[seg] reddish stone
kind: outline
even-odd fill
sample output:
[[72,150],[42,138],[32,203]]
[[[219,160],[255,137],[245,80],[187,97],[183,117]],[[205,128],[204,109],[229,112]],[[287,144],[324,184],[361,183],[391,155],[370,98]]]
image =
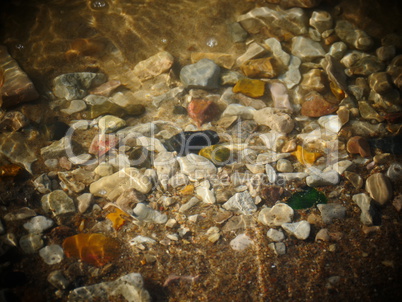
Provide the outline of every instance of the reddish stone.
[[104,83],[90,91],[90,94],[105,96],[109,96],[113,90],[120,86],[121,86],[121,82],[116,80],[112,80],[105,83]]
[[366,139],[360,136],[354,136],[349,139],[346,146],[347,150],[350,154],[359,154],[363,157],[369,157],[371,156],[371,152],[370,147]]
[[113,134],[101,134],[94,137],[89,148],[89,153],[92,154],[98,155],[99,157],[103,155],[109,151],[109,150],[117,145],[119,141],[117,136]]
[[66,170],[71,170],[72,166],[72,164],[68,159],[68,158],[64,156],[59,159],[59,165],[60,167],[65,169]]
[[306,95],[304,103],[302,104],[301,113],[303,115],[310,117],[319,117],[333,113],[338,109],[338,106],[331,103],[327,101],[324,97],[317,93],[309,93],[311,94]]
[[187,108],[188,114],[197,124],[198,127],[207,122],[209,122],[219,115],[220,111],[217,105],[217,104],[210,100],[198,99],[192,99]]

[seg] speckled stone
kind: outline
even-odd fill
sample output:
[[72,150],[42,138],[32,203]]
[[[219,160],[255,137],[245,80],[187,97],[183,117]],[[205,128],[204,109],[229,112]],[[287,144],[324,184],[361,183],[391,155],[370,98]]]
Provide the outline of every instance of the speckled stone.
[[39,215],[32,218],[22,226],[31,233],[41,233],[46,230],[53,226],[54,222],[49,218],[42,216]]
[[53,91],[56,96],[60,98],[64,98],[68,100],[81,99],[87,95],[87,90],[92,87],[97,86],[103,83],[107,80],[105,75],[101,73],[81,72],[76,73],[62,74],[54,79],[53,84],[54,86]]
[[329,204],[318,204],[317,207],[319,210],[321,214],[322,219],[324,223],[328,224],[332,223],[333,219],[342,219],[345,217],[346,213],[346,208],[339,204],[331,203]]
[[56,216],[69,213],[73,213],[76,211],[75,206],[73,201],[64,191],[60,190],[56,190],[43,196],[41,200],[43,210],[48,213],[52,213],[55,217]]
[[227,210],[232,211],[238,212],[244,215],[250,215],[256,211],[257,209],[256,205],[255,205],[254,201],[249,192],[245,191],[246,192],[237,193],[230,198],[227,202],[222,205],[223,208]]
[[366,183],[366,190],[370,195],[379,205],[383,205],[392,198],[393,194],[392,184],[391,183],[388,177],[381,173],[375,173],[367,178]]
[[59,263],[64,259],[64,254],[63,250],[61,246],[56,244],[54,244],[45,247],[39,250],[39,254],[40,256],[46,264],[51,265]]

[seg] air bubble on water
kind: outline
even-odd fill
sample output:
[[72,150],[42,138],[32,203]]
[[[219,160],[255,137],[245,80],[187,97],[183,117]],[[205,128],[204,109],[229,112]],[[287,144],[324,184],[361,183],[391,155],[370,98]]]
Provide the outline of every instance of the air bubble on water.
[[213,47],[217,46],[218,44],[218,42],[216,38],[212,37],[208,39],[206,43],[206,45],[212,48]]
[[161,41],[163,44],[167,44],[168,43],[168,39],[166,38],[162,38]]
[[104,190],[100,190],[99,193],[101,195],[106,195],[107,191],[106,193],[106,190],[102,189]]
[[19,43],[19,45],[18,43],[15,47],[19,50],[23,50],[25,48],[24,45]]
[[94,9],[102,9],[107,8],[108,5],[106,1],[98,0],[96,0],[91,2],[91,8]]

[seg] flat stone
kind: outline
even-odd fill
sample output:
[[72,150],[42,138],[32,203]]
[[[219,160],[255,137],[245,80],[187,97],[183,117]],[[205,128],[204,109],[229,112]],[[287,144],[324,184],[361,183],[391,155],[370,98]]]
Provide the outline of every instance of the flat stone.
[[195,121],[198,127],[201,127],[203,124],[211,121],[218,116],[221,112],[218,106],[215,102],[211,100],[201,99],[192,99],[187,108],[188,115]]
[[328,203],[330,204],[318,204],[317,207],[319,210],[321,214],[322,220],[325,224],[329,224],[332,223],[333,219],[341,219],[345,218],[346,213],[346,209],[343,205],[332,203]]
[[111,115],[106,115],[99,119],[98,124],[99,128],[102,133],[109,133],[114,132],[126,126],[126,122],[122,119],[118,117]]
[[231,36],[233,42],[236,43],[244,42],[246,39],[248,35],[246,31],[243,28],[238,22],[234,22],[229,24],[229,29]]
[[274,107],[280,109],[288,109],[293,112],[293,108],[290,102],[288,92],[286,88],[282,83],[278,82],[273,82],[269,84],[269,88],[271,93],[271,95],[273,102]]
[[292,221],[294,213],[294,211],[291,207],[286,204],[282,203],[277,203],[271,208],[263,208],[260,212],[258,216],[258,221],[270,227],[280,226],[284,224],[284,223],[288,223]]
[[64,259],[64,254],[63,249],[60,245],[54,244],[45,247],[39,250],[39,254],[40,256],[46,264],[51,265],[59,263]]
[[196,88],[213,89],[219,87],[220,67],[212,61],[208,59],[203,59],[194,64],[184,66],[180,72],[180,78],[182,82],[186,87],[191,88]]
[[239,16],[237,20],[247,32],[254,34],[266,29],[270,34],[272,36],[279,38],[285,35],[302,35],[307,33],[307,17],[301,8],[294,8],[287,10],[274,10],[267,7],[259,7],[253,9],[246,14]]
[[121,86],[121,82],[116,80],[110,80],[90,90],[89,93],[90,94],[98,95],[107,97],[117,88]]
[[39,215],[32,218],[22,226],[30,233],[37,233],[39,234],[52,227],[54,223],[51,219],[44,216]]
[[1,82],[0,86],[2,86],[0,92],[0,107],[7,108],[15,106],[21,103],[24,103],[32,101],[38,98],[39,95],[30,79],[28,77],[26,73],[20,68],[18,64],[10,55],[7,50],[5,46],[0,45],[0,68],[2,71]]
[[352,200],[358,205],[361,210],[360,220],[364,225],[368,225],[369,226],[373,224],[373,217],[375,213],[374,209],[371,204],[372,200],[368,195],[364,193],[359,193],[361,194],[357,194],[353,195]]
[[330,171],[321,173],[317,171],[316,173],[310,174],[310,175],[306,177],[306,182],[308,186],[312,187],[316,187],[332,185],[337,185],[340,181],[340,177],[339,175],[336,171],[332,170]]
[[367,35],[364,31],[357,29],[353,24],[346,20],[338,20],[335,27],[335,31],[338,37],[349,46],[359,50],[363,50],[364,51],[368,50],[372,47],[374,43],[371,37]]
[[167,222],[168,218],[166,214],[163,214],[151,208],[145,204],[143,203],[138,203],[133,210],[133,211],[135,215],[140,221],[149,222],[160,224],[164,224]]
[[63,74],[55,78],[53,81],[54,88],[53,89],[54,94],[59,98],[63,98],[69,100],[78,99],[82,99],[88,94],[88,90],[93,87],[98,86],[106,81],[106,77],[103,73],[82,72],[73,73]]
[[191,208],[198,204],[201,201],[196,197],[192,197],[189,201],[182,205],[181,206],[179,209],[180,214],[181,213],[184,213],[190,209]]
[[266,83],[260,80],[256,80],[244,78],[245,79],[240,79],[233,88],[233,92],[236,93],[241,93],[248,96],[255,98],[257,98],[263,96],[265,92],[265,85]]
[[282,6],[287,8],[290,7],[310,8],[312,8],[318,6],[321,2],[321,0],[287,0],[283,1],[279,0],[268,0],[265,2],[276,4],[280,3],[281,5]]
[[282,133],[290,133],[293,129],[295,125],[293,120],[290,115],[287,114],[278,109],[268,107],[259,110],[254,113],[254,119],[257,124],[261,125],[265,125],[269,127],[273,130]]
[[239,235],[234,238],[234,239],[230,241],[230,245],[232,249],[238,251],[242,251],[249,247],[252,244],[254,244],[250,237],[249,237],[245,234],[239,234]]
[[288,70],[282,75],[278,78],[285,83],[288,89],[290,89],[299,84],[301,80],[301,74],[299,68],[301,64],[301,59],[296,56],[291,55],[291,58],[288,66]]
[[309,20],[309,24],[314,28],[321,34],[326,31],[332,28],[333,24],[333,20],[331,15],[329,12],[325,11],[313,11],[313,12],[310,19]]
[[223,113],[221,117],[232,116],[240,117],[240,118],[248,120],[253,119],[254,115],[254,112],[257,110],[254,108],[249,106],[245,106],[238,104],[229,104],[231,105],[227,106]]
[[325,56],[325,52],[320,44],[320,43],[314,41],[308,38],[306,38],[302,36],[297,36],[292,39],[292,44],[291,51],[293,55],[298,57],[303,61],[310,61],[315,59],[320,58]]
[[348,86],[347,85],[347,77],[345,73],[345,69],[344,67],[339,60],[333,56],[329,54],[327,54],[322,62],[322,66],[326,72],[328,76],[328,79],[340,89],[344,92],[348,92],[349,90]]
[[75,141],[70,138],[66,136],[67,137],[64,137],[59,140],[55,141],[50,145],[46,147],[41,148],[40,151],[41,156],[45,159],[48,159],[53,158],[51,159],[58,158],[65,156],[74,155],[74,151],[77,147],[78,145]]
[[179,167],[179,165],[176,158],[173,153],[174,152],[160,152],[155,158],[154,162],[154,166],[157,172],[158,178],[159,183],[166,189],[168,180],[178,171]]
[[214,204],[216,201],[216,200],[213,188],[212,190],[211,190],[202,186],[200,186],[196,188],[196,192],[197,196],[199,196],[204,203],[210,204]]
[[325,81],[325,76],[324,71],[323,71],[319,69],[312,69],[307,72],[307,73],[303,74],[301,83],[300,84],[302,89],[309,91],[314,90],[319,92],[323,92],[326,88]]
[[332,169],[337,172],[337,173],[341,175],[350,168],[353,167],[353,162],[352,162],[349,160],[342,160],[337,162],[332,165]]
[[285,159],[280,159],[277,161],[276,168],[278,172],[289,173],[293,172],[293,166],[291,162],[289,160]]
[[47,278],[47,280],[53,287],[64,290],[67,289],[70,284],[70,282],[64,275],[62,270],[56,270],[51,272],[50,272]]
[[266,57],[264,58],[254,59],[244,62],[240,67],[244,75],[248,77],[255,78],[274,78],[278,76],[284,69],[284,65],[274,57]]
[[190,180],[197,180],[201,179],[206,178],[212,175],[215,175],[217,171],[215,165],[205,157],[194,154],[189,154],[183,157],[179,157],[178,160],[180,167],[182,173],[189,176]]
[[80,112],[86,109],[87,107],[86,103],[82,100],[72,100],[67,108],[59,110],[63,113],[69,115],[76,114],[74,113]]
[[347,151],[351,154],[360,154],[360,156],[365,157],[370,157],[371,155],[370,145],[369,145],[367,140],[364,137],[360,136],[352,136],[348,141],[346,147]]
[[114,170],[113,166],[111,164],[104,162],[102,162],[95,168],[94,173],[102,177],[112,175]]
[[385,121],[384,120],[384,118],[377,113],[372,106],[369,105],[367,101],[359,101],[358,104],[359,111],[362,118],[369,120],[376,120],[379,122]]
[[318,123],[325,129],[334,133],[338,133],[342,127],[342,123],[338,115],[325,115],[327,116],[322,116],[318,119]]
[[88,208],[92,205],[94,198],[92,194],[90,193],[83,193],[77,197],[78,205],[78,209],[80,213],[82,213],[86,212]]
[[284,66],[288,66],[290,62],[290,55],[284,51],[283,50],[280,42],[275,38],[269,38],[264,41],[264,45],[266,49],[270,51],[275,58]]
[[257,209],[256,205],[255,205],[254,201],[249,192],[245,191],[246,192],[237,193],[231,197],[228,201],[223,204],[222,207],[227,210],[241,213],[243,215],[250,215],[256,211]]
[[93,139],[88,150],[88,153],[96,155],[100,157],[107,153],[119,143],[119,137],[114,134],[99,134],[93,137]]
[[302,115],[310,117],[319,117],[333,113],[338,109],[338,106],[333,104],[329,102],[322,96],[317,93],[310,93],[305,96],[304,101],[302,104],[301,113]]
[[133,188],[140,192],[145,194],[149,193],[152,188],[152,183],[150,179],[146,176],[141,173],[138,169],[131,167],[127,167],[129,168],[124,168],[117,172],[109,176],[102,177],[102,178],[92,183],[89,188],[90,192],[94,195],[100,197],[105,197],[113,201],[117,199],[123,192],[129,190],[127,189]]
[[20,238],[19,243],[19,244],[21,248],[25,254],[32,254],[36,253],[39,249],[43,247],[44,243],[40,234],[36,234],[32,233],[31,234],[25,235]]
[[393,194],[392,184],[391,183],[388,177],[381,173],[375,173],[368,177],[366,181],[366,190],[370,195],[371,198],[375,200],[378,204],[382,206],[383,205],[392,198]]
[[18,209],[17,209],[6,214],[3,217],[5,221],[16,221],[25,219],[33,217],[37,215],[35,211],[34,210],[27,207],[22,207]]
[[354,64],[350,67],[345,70],[345,74],[349,76],[357,76],[361,75],[362,76],[368,76],[374,73],[380,72],[381,71],[385,69],[384,65],[377,57],[373,56],[364,56],[364,57],[360,59]]
[[[109,114],[117,116],[121,116],[125,113],[123,108],[117,104],[112,101],[113,99],[98,95],[91,95],[93,94],[87,96],[83,99],[87,105],[87,111],[83,112],[82,115],[84,118],[93,119],[98,117],[102,115]],[[138,113],[141,114],[145,111],[143,110]]]
[[73,201],[64,191],[60,190],[56,190],[41,197],[41,202],[43,210],[47,213],[51,213],[55,216],[64,214],[73,213],[76,211],[75,206]]
[[344,42],[340,41],[341,42],[336,42],[332,44],[328,52],[328,54],[335,58],[335,59],[340,60],[343,58],[348,48],[346,44]]
[[144,280],[140,273],[131,273],[120,277],[114,281],[100,283],[77,288],[70,291],[68,301],[73,302],[89,301],[94,300],[101,302],[106,302],[115,300],[123,297],[130,302],[151,302],[151,297],[147,290],[144,287]]
[[283,223],[281,227],[289,234],[294,236],[298,239],[304,240],[308,238],[310,234],[310,224],[305,220],[303,220],[298,222],[292,223]]
[[346,179],[350,181],[350,182],[356,189],[360,189],[363,188],[363,183],[364,185],[363,179],[360,175],[354,172],[347,171],[346,170],[344,174],[346,178]]
[[266,53],[268,53],[267,52],[266,48],[255,42],[252,42],[248,47],[245,53],[237,58],[236,63],[239,67],[240,66],[245,62],[252,59],[256,58]]
[[172,67],[174,60],[173,56],[169,52],[163,51],[152,56],[145,60],[141,61],[134,66],[133,73],[142,81],[147,80],[155,77],[167,71]]
[[235,63],[235,59],[233,55],[225,53],[220,53],[212,52],[214,53],[198,52],[192,52],[191,55],[191,63],[195,63],[203,59],[207,59],[211,60],[220,66],[227,69],[231,69]]
[[284,233],[280,230],[277,230],[272,228],[270,229],[269,229],[267,233],[267,237],[271,240],[275,242],[279,242],[285,239],[285,237]]
[[374,73],[370,75],[368,79],[369,81],[370,88],[374,90],[376,92],[380,94],[383,94],[390,91],[392,88],[391,80],[389,75],[385,72],[377,72],[379,73]]

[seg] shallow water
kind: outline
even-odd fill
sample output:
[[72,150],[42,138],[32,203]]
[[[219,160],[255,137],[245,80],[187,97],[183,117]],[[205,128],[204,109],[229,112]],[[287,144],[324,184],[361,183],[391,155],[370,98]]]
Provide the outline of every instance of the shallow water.
[[[246,232],[256,243],[245,253],[234,252],[228,245],[235,232],[223,233],[220,241],[215,245],[207,241],[204,234],[211,225],[216,225],[216,208],[205,205],[191,210],[187,215],[200,214],[192,240],[151,248],[147,251],[158,261],[146,263],[147,252],[126,248],[114,265],[98,271],[82,264],[74,265],[75,260],[69,259],[53,268],[45,265],[37,254],[28,257],[19,255],[13,261],[13,272],[23,272],[28,280],[20,286],[17,281],[12,284],[20,294],[21,301],[40,301],[45,298],[66,301],[66,292],[58,298],[46,279],[47,274],[56,268],[70,270],[71,275],[78,276],[70,288],[112,280],[128,272],[139,272],[144,276],[146,285],[155,301],[334,301],[344,300],[381,301],[382,296],[391,296],[398,293],[398,273],[400,252],[393,244],[401,241],[400,215],[390,206],[383,211],[384,220],[381,232],[370,234],[362,233],[359,218],[360,213],[350,201],[351,192],[357,193],[349,183],[346,187],[326,188],[322,190],[326,195],[338,190],[337,200],[347,208],[348,217],[329,226],[332,232],[343,232],[343,240],[319,244],[312,238],[306,241],[288,238],[288,254],[278,257],[269,249],[266,231],[250,225]],[[46,95],[50,91],[53,78],[62,73],[82,71],[101,71],[108,75],[109,79],[118,79],[128,88],[136,90],[138,83],[132,83],[126,72],[138,62],[164,49],[170,52],[175,58],[174,72],[189,63],[191,52],[221,52],[238,56],[246,49],[245,43],[232,43],[227,27],[238,16],[257,6],[266,5],[265,1],[239,0],[145,0],[141,1],[119,0],[83,1],[77,0],[35,1],[9,1],[2,12],[2,32],[1,41],[31,78],[42,94],[41,101],[46,105]],[[357,1],[325,1],[322,7],[351,19],[361,16],[361,26],[378,39],[386,32],[401,32],[397,19],[400,13],[396,1],[381,5],[374,1]],[[166,231],[164,226],[154,225],[145,230],[130,223],[117,235],[122,241],[139,234],[163,238]],[[9,193],[5,198],[16,203],[9,208],[15,208],[29,201],[32,207],[40,207],[40,196],[27,187]],[[77,230],[79,225],[92,226],[105,218],[99,213],[95,215],[78,215],[74,221],[61,220],[57,223]],[[168,288],[162,286],[170,274],[198,277],[199,282],[173,282]],[[156,119],[171,119],[171,107],[156,116],[141,117],[141,122]],[[329,276],[343,276],[337,287],[327,286]],[[164,210],[185,226],[186,221],[173,211]],[[298,212],[298,219],[307,219],[310,209]],[[23,232],[20,225],[10,225],[10,230],[18,234]],[[46,239],[57,242],[59,234],[55,231]],[[88,145],[92,134],[79,138]],[[392,261],[392,269],[380,261]],[[367,171],[361,167],[361,175],[367,176]],[[320,226],[314,226],[312,231],[317,232]],[[181,197],[171,194],[181,202]],[[11,184],[1,181],[6,186]]]

